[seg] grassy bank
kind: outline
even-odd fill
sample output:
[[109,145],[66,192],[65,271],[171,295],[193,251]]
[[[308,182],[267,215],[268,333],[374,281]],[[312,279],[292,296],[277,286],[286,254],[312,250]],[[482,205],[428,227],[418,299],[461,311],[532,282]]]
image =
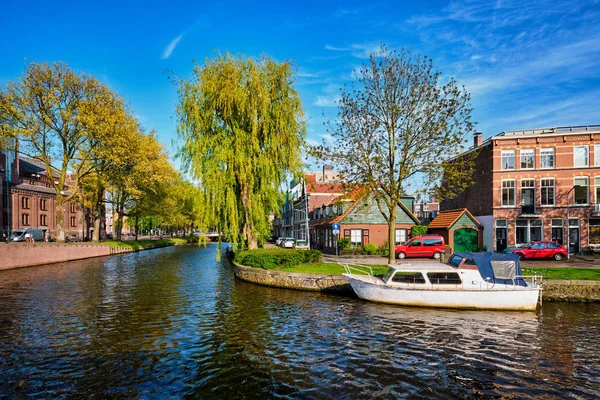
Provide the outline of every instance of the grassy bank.
[[155,240],[123,241],[112,241],[102,242],[99,244],[107,245],[111,247],[130,247],[135,250],[163,247],[175,245],[179,245],[188,243],[197,242],[198,239],[193,237],[186,238],[168,238]]
[[532,275],[535,273],[538,275],[542,275],[544,280],[548,279],[575,280],[600,280],[600,269],[557,268],[522,268],[523,275]]
[[[346,272],[343,266],[339,264],[335,263],[304,263],[294,267],[289,267],[273,268],[276,270],[288,272],[308,273],[315,274],[342,274]],[[385,274],[388,268],[387,266],[377,265],[371,265],[374,274]],[[361,274],[361,271],[357,270],[352,270],[352,273]]]

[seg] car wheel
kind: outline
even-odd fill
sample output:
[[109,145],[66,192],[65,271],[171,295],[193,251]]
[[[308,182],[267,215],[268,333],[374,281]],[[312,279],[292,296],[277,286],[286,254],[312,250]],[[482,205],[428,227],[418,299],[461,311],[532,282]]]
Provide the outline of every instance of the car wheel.
[[518,256],[520,260],[526,259],[525,258],[525,257],[523,253],[517,253]]
[[401,252],[397,254],[397,258],[400,259],[404,259],[406,258],[406,254],[402,252]]
[[557,252],[554,256],[554,258],[556,261],[560,261],[565,257],[562,254],[558,253]]
[[440,253],[437,253],[437,252],[433,254],[433,258],[437,260],[441,259],[440,258]]

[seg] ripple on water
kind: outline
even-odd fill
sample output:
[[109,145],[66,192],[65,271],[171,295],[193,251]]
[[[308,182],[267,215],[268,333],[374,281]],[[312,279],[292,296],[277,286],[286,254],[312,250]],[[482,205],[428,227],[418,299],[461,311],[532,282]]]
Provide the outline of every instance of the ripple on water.
[[545,304],[539,313],[471,312],[406,308],[373,304],[350,298],[269,288],[236,281],[229,266],[215,262],[216,246],[168,248],[114,257],[0,272],[0,363],[1,389],[4,396],[134,398],[194,397],[209,398],[399,398],[565,397],[594,398],[600,385],[600,351],[596,343],[600,337],[600,305]]

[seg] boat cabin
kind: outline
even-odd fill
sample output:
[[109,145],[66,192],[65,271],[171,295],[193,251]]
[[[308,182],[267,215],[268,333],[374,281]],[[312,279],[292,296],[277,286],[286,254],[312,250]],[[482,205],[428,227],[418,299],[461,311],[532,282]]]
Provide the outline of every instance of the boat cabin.
[[507,285],[528,286],[522,277],[518,256],[514,254],[479,253],[454,253],[445,264],[417,264],[392,265],[381,280],[387,285],[444,285],[457,287],[464,285],[468,286],[493,285],[497,283]]

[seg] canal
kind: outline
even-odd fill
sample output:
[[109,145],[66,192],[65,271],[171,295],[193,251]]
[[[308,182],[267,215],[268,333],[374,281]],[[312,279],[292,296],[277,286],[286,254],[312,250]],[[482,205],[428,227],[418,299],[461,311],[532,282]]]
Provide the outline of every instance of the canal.
[[0,272],[0,397],[69,398],[322,398],[339,399],[408,397],[412,398],[553,397],[593,398],[599,395],[600,383],[600,304],[545,303],[539,312],[473,312],[408,308],[371,304],[352,298],[263,287],[235,280],[231,267],[215,261],[216,245],[203,248],[188,246],[153,250],[119,256]]

